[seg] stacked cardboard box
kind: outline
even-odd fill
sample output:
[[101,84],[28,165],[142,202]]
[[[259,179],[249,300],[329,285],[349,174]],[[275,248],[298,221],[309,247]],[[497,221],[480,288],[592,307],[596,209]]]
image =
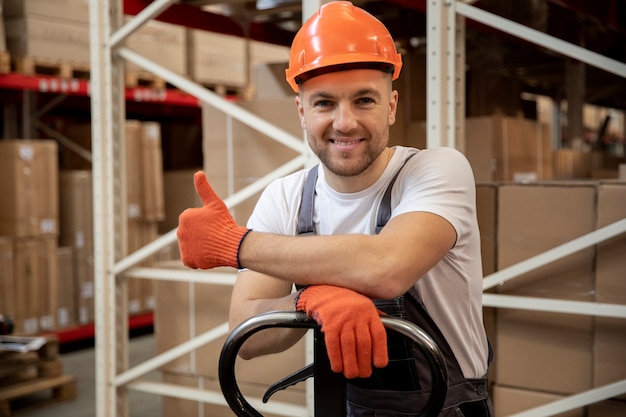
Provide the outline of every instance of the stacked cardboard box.
[[263,80],[257,79],[256,67],[270,63],[282,62],[281,82],[285,88],[288,86],[284,78],[284,70],[289,57],[289,48],[286,47],[248,39],[238,36],[222,34],[203,30],[189,29],[187,35],[189,77],[195,81],[204,85],[228,88],[247,89],[246,99],[256,95],[258,89],[268,91]]
[[[135,32],[129,36],[126,42],[127,47],[139,53],[146,58],[180,75],[187,75],[187,49],[186,30],[183,26],[152,20],[145,24]],[[149,72],[133,63],[129,62],[125,65],[127,73],[143,76],[154,77]],[[126,20],[130,20],[131,17],[126,16]]]
[[[159,123],[128,120],[125,127],[126,211],[126,232],[127,238],[122,249],[125,254],[134,252],[158,237],[158,225],[165,217],[160,127]],[[80,324],[92,323],[94,319],[94,272],[93,195],[92,174],[90,169],[62,169],[60,175],[60,192],[61,230],[59,241],[61,246],[72,248],[74,281],[75,321]],[[128,285],[129,312],[133,314],[152,310],[154,305],[154,296],[153,283],[148,280],[130,279]],[[91,133],[89,124],[65,125],[64,131],[86,149],[90,149]],[[89,163],[66,154],[62,161],[64,167],[81,167],[90,168]],[[153,258],[144,261],[144,265],[151,264]]]
[[[626,378],[626,320],[601,317],[595,317],[593,356],[593,386],[598,387],[621,380]],[[623,234],[598,245],[597,249],[596,270],[596,302],[626,305],[626,262],[623,257],[626,250],[626,235]],[[600,183],[598,192],[597,227],[603,227],[626,218],[626,181],[608,181]],[[626,402],[622,408],[622,413],[626,415]],[[626,395],[621,395],[620,400],[626,400]]]
[[6,27],[7,47],[13,57],[22,58],[31,58],[41,63],[52,64],[65,63],[88,67],[89,63],[89,45],[88,4],[83,0],[59,0],[52,2],[45,0],[4,0],[4,10]]
[[71,284],[73,294],[74,308],[70,313],[69,321],[81,324],[86,324],[93,321],[94,301],[94,268],[93,203],[92,180],[91,171],[83,170],[61,170],[60,175],[60,231],[59,242],[61,246],[71,248],[72,279]]
[[2,255],[3,262],[8,263],[12,259],[12,268],[3,272],[3,293],[5,290],[3,313],[13,317],[17,332],[27,334],[54,328],[58,304],[58,282],[57,243],[59,218],[58,209],[58,184],[57,147],[55,141],[41,140],[16,140],[0,140],[0,193],[3,197],[0,201],[0,236],[3,236]]
[[552,146],[550,134],[547,126],[531,120],[498,116],[466,118],[465,131],[465,153],[471,164],[477,181],[531,181],[552,179]]
[[189,75],[195,81],[202,84],[219,85],[234,87],[244,87],[248,81],[247,70],[247,51],[246,40],[241,37],[194,29],[187,30],[189,54]]
[[[595,318],[588,316],[501,308],[494,314],[495,334],[491,337],[495,347],[495,359],[490,372],[496,416],[505,416],[626,378],[626,368],[621,367],[626,325],[617,319]],[[496,207],[494,224],[496,228],[497,246],[489,246],[490,228],[484,229],[486,221],[479,216],[481,233],[488,232],[483,241],[483,262],[487,276],[491,257],[495,257],[498,270],[512,265],[608,224],[626,217],[626,182],[565,181],[524,184],[505,183],[479,185],[479,212],[486,213],[485,207]],[[626,266],[623,261],[622,238],[618,237],[594,247],[585,249],[514,279],[497,288],[497,292],[502,294],[568,300],[626,304],[626,287],[622,284]],[[625,398],[617,398],[585,409],[579,408],[563,414],[565,416],[601,415],[608,408],[618,415],[626,410]],[[487,187],[495,187],[497,202],[492,206],[485,197]],[[486,324],[491,319],[486,309]]]

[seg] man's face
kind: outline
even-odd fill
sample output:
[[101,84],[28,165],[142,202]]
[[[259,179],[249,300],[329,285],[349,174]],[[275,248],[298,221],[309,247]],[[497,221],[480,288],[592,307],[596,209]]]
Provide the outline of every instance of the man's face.
[[360,175],[368,169],[387,146],[389,138],[389,126],[394,123],[398,96],[396,91],[392,91],[390,75],[379,70],[363,69],[334,72],[313,77],[300,86],[300,93],[296,100],[302,126],[306,131],[308,142],[313,151],[330,172],[338,176],[349,177]]

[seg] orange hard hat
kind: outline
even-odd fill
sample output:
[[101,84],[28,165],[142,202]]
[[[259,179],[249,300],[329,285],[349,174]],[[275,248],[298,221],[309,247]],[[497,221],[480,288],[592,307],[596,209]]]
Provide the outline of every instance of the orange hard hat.
[[289,66],[286,70],[286,79],[294,91],[298,93],[298,85],[317,75],[334,71],[358,68],[373,68],[391,72],[393,81],[398,78],[402,65],[401,55],[397,51],[392,37],[383,23],[363,9],[355,6],[350,1],[334,1],[321,6],[318,12],[306,21],[295,36],[291,46]]

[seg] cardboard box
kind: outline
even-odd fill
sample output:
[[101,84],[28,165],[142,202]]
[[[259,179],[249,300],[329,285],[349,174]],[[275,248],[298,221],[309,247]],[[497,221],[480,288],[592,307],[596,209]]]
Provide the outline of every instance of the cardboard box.
[[54,236],[58,235],[58,173],[57,150],[56,142],[49,140],[13,140],[7,139],[0,141],[0,193],[3,197],[0,201],[0,235],[16,237],[31,237],[47,235]]
[[[600,317],[595,317],[595,325],[593,354],[594,358],[594,386],[597,387],[624,379],[626,379],[626,361],[617,358],[626,358],[626,320]],[[626,305],[626,263],[623,258],[626,251],[626,235],[622,234],[614,238],[605,241],[597,245],[596,280],[596,302],[607,303]],[[598,197],[597,220],[599,228],[609,225],[626,217],[626,182],[616,182],[600,183]],[[626,399],[626,394],[619,398]]]
[[584,179],[591,178],[594,171],[602,168],[602,153],[572,149],[559,149],[553,151],[554,179]]
[[[79,324],[87,324],[93,322],[94,316],[94,240],[93,207],[93,194],[92,175],[91,171],[81,170],[66,170],[60,172],[60,194],[61,232],[59,238],[60,246],[69,246],[72,250],[71,257],[72,261],[71,274],[72,290],[67,290],[67,297],[72,297],[74,302],[68,303],[74,306],[68,313],[67,321]],[[63,279],[64,285],[69,285],[70,280],[66,275]]]
[[57,247],[57,261],[58,271],[57,275],[58,283],[56,322],[56,328],[60,329],[74,326],[76,323],[76,308],[75,285],[74,274],[73,251],[72,247]]
[[3,1],[5,0],[0,0],[0,71],[7,72],[10,70],[9,56],[5,53],[7,49],[6,42],[6,34],[4,22],[5,18],[4,14]]
[[16,308],[14,320],[15,333],[20,334],[34,334],[39,332],[40,301],[38,291],[38,286],[41,273],[38,258],[38,249],[36,239],[16,239],[14,242],[14,263],[15,285],[15,298]]
[[56,319],[58,311],[58,297],[59,293],[58,276],[59,270],[57,252],[58,245],[56,237],[43,237],[38,239],[38,261],[40,265],[40,274],[37,286],[34,290],[39,296],[39,303],[40,307],[39,316],[39,329],[42,331],[49,331],[57,328]]
[[202,84],[219,85],[234,87],[245,87],[248,82],[248,54],[246,40],[242,37],[189,28],[188,32],[189,65],[189,76],[195,81]]
[[159,221],[164,219],[163,169],[160,128],[160,124],[155,122],[142,122],[134,120],[127,120],[125,126],[126,154],[126,173],[128,220],[135,221]]
[[548,126],[532,120],[495,116],[467,118],[465,122],[465,153],[473,169],[476,181],[520,181],[520,182],[552,179],[552,144]]
[[90,64],[89,45],[89,26],[85,23],[77,23],[70,21],[60,21],[53,18],[32,15],[22,18],[5,19],[5,26],[7,41],[7,48],[13,57],[26,57],[34,59],[37,63],[52,64],[65,63],[87,68]]
[[77,23],[88,24],[89,14],[89,8],[88,1],[84,0],[57,0],[53,1],[45,0],[4,0],[4,5],[3,10],[5,18],[9,18],[31,16],[37,16],[62,21],[68,20]]
[[[496,382],[501,385],[531,390],[565,394],[575,393],[591,388],[593,369],[592,358],[593,318],[587,316],[519,310],[499,309],[497,319]],[[594,230],[595,218],[596,183],[542,183],[538,184],[504,184],[499,187],[498,216],[498,270],[510,266]],[[593,301],[594,287],[594,249],[590,248],[576,253],[518,277],[497,288],[498,292],[512,295],[584,301]]]
[[[129,36],[125,43],[127,47],[139,53],[146,58],[178,74],[183,75],[187,75],[187,54],[186,29],[182,26],[154,20],[150,20],[135,32]],[[127,72],[149,72],[128,61],[125,68]],[[130,16],[125,19],[130,21]]]
[[[495,417],[505,417],[541,406],[564,398],[564,396],[556,394],[537,391],[533,391],[503,386],[496,384],[493,388],[493,395],[494,411]],[[554,417],[582,417],[586,415],[583,409],[581,408],[557,414]]]
[[95,293],[94,282],[94,257],[93,248],[80,248],[74,247],[73,253],[74,261],[74,283],[76,295],[76,320],[80,325],[93,323],[94,319],[94,297]]
[[15,302],[16,306],[15,319],[15,333],[31,334],[54,329],[57,304],[58,288],[57,282],[58,267],[56,253],[57,244],[56,237],[39,237],[35,238],[14,239],[14,258]]
[[143,197],[144,213],[143,219],[149,222],[162,221],[165,217],[163,181],[163,160],[161,144],[161,137],[160,124],[156,122],[143,122],[141,126],[141,188]]
[[81,249],[85,248],[89,250],[93,250],[94,241],[93,206],[93,192],[92,175],[91,171],[83,170],[62,170],[59,174],[60,214],[60,224],[59,245]]
[[126,194],[127,216],[129,221],[143,219],[145,212],[144,201],[142,188],[143,170],[142,164],[143,160],[142,153],[142,129],[141,122],[136,120],[127,120],[125,124],[125,148],[126,152],[125,156],[126,180]]
[[288,66],[289,56],[289,47],[262,42],[254,40],[248,40],[250,53],[249,66],[250,80],[253,90],[253,96],[256,99],[272,99],[288,97],[293,97],[295,94],[287,82],[285,76],[285,70]]
[[15,290],[15,285],[13,267],[14,258],[13,251],[13,240],[6,237],[0,237],[0,314],[14,318],[16,309]]

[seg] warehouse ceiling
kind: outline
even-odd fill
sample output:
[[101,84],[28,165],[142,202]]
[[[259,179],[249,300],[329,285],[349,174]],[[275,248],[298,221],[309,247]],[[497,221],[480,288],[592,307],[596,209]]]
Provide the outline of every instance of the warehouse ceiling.
[[[626,2],[619,0],[525,0],[516,1],[477,0],[472,5],[619,61],[626,64]],[[469,70],[506,77],[521,83],[524,91],[560,98],[565,98],[565,82],[567,58],[547,50],[467,19],[466,26],[466,62]],[[158,19],[223,33],[244,36],[276,44],[289,45],[301,23],[301,0],[184,0],[164,12]],[[387,25],[403,53],[424,53],[426,37],[426,0],[354,0],[353,2],[372,13]],[[587,65],[585,92],[587,103],[626,110],[626,79]],[[135,14],[151,0],[125,0],[125,12]],[[197,12],[190,17],[189,10]]]

